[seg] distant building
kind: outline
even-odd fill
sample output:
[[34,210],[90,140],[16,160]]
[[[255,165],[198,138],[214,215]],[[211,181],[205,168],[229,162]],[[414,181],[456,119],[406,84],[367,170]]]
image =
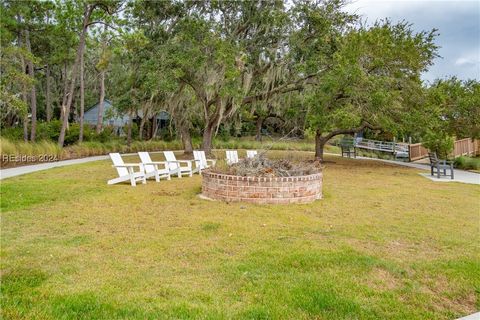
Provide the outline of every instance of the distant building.
[[[103,125],[118,127],[122,127],[128,124],[129,119],[128,115],[117,115],[110,100],[104,99],[103,121]],[[84,123],[92,125],[96,125],[98,117],[98,110],[101,103],[97,103],[84,113]]]
[[[128,115],[119,115],[113,107],[112,102],[107,99],[104,100],[103,121],[103,126],[112,126],[118,128],[118,134],[122,134],[123,132],[122,128],[129,123],[129,119]],[[87,110],[84,114],[84,123],[94,126],[97,124],[98,115],[98,111],[100,103],[98,103]],[[157,116],[157,123],[158,129],[165,128],[168,124],[170,117],[169,113],[165,111],[160,111]],[[135,118],[134,117],[134,122],[139,123],[143,115],[141,109]],[[156,132],[160,134],[160,129]]]

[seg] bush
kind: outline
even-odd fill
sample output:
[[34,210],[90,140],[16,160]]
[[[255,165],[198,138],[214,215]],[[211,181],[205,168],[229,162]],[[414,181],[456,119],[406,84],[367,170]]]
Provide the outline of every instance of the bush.
[[37,137],[40,139],[55,141],[58,141],[60,130],[62,125],[60,121],[61,120],[53,120],[53,121],[46,123],[48,122],[41,122],[37,124]]
[[107,126],[103,128],[103,130],[99,133],[92,133],[92,137],[90,140],[96,141],[104,143],[117,139],[118,139],[114,131],[114,128],[109,126]]
[[[137,139],[139,134],[139,129],[137,124],[136,123],[132,123],[131,136],[133,140]],[[128,124],[127,124],[123,126],[122,130],[125,136],[127,136],[128,132]]]
[[440,158],[447,158],[453,149],[454,143],[454,139],[450,136],[443,132],[439,131],[429,131],[425,135],[422,142],[425,147],[430,150],[437,153]]
[[476,158],[462,156],[455,159],[454,166],[457,168],[467,170],[480,170],[480,158],[476,157]]
[[219,129],[218,131],[217,138],[222,141],[227,141],[231,138],[230,129],[230,128],[231,127],[222,125]]
[[[62,124],[60,120],[53,120],[50,122],[37,122],[36,139],[38,141],[46,140],[54,142],[58,141],[59,136]],[[90,125],[86,124],[84,126],[84,141],[91,141],[93,140],[103,142],[107,142],[115,138],[114,131],[112,127],[105,127],[101,133],[97,135],[94,130]],[[64,142],[65,146],[72,145],[78,142],[80,130],[80,125],[77,123],[70,123],[67,129]],[[14,127],[2,129],[2,137],[3,137],[12,141],[16,141],[23,140],[23,127]],[[29,132],[30,134],[30,127]]]
[[9,128],[2,128],[1,132],[1,136],[4,138],[11,140],[23,140],[23,128],[21,127],[11,127]]

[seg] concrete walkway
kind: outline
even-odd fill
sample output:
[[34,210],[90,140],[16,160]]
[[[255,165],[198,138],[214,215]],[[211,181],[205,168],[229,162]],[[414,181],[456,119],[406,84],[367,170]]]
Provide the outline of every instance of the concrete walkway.
[[96,156],[77,159],[65,160],[61,161],[44,163],[32,165],[16,167],[13,168],[3,169],[0,170],[0,180],[21,175],[53,168],[58,167],[66,166],[76,164],[80,164],[95,161],[108,159],[110,157],[107,155],[103,156]]
[[459,320],[480,320],[480,312],[476,312],[478,313],[471,314],[471,315],[456,319]]
[[[95,156],[76,159],[65,160],[54,162],[43,163],[39,164],[24,166],[17,167],[5,169],[0,169],[0,180],[21,175],[35,172],[53,168],[77,164],[87,163],[90,162],[109,159],[109,155],[104,155],[100,156]],[[121,156],[130,156],[137,155],[137,153],[126,153]],[[163,151],[151,151],[152,154],[156,153],[160,153]],[[177,152],[178,150],[173,151]]]
[[[480,174],[463,170],[454,169],[454,177],[453,181],[450,177],[442,177],[439,179],[435,176],[431,176],[430,171],[430,167],[428,164],[424,164],[412,162],[405,162],[389,160],[372,158],[364,157],[357,157],[356,159],[376,161],[413,168],[428,171],[419,174],[435,182],[457,182],[471,184],[476,184],[480,185]],[[341,156],[338,154],[325,153],[330,155]]]
[[[55,162],[46,163],[3,169],[0,170],[0,180],[21,175],[63,166],[86,163],[89,162],[109,159],[108,154],[103,156],[96,156],[84,158],[59,161]],[[440,179],[430,176],[430,167],[424,164],[404,162],[390,160],[378,159],[363,157],[357,157],[356,159],[385,162],[395,165],[404,166],[429,171],[426,173],[418,173],[421,175],[435,182],[458,182],[472,184],[480,184],[480,174],[475,173],[462,170],[455,169],[454,172],[455,179],[453,180],[448,177],[443,177]],[[340,156],[339,154],[325,153],[327,155],[336,156]],[[136,153],[130,153],[125,155],[123,156],[136,155]],[[158,152],[150,152],[153,153],[160,153]]]

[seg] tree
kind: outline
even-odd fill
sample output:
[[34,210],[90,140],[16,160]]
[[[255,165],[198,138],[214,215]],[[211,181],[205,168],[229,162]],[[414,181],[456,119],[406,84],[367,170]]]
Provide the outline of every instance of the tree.
[[441,129],[448,134],[457,138],[480,138],[480,83],[475,80],[470,80],[462,81],[454,77],[445,80],[437,79],[427,90],[426,109],[428,110],[428,114],[434,117],[430,120],[431,126],[429,129]]
[[260,1],[258,2],[210,2],[189,4],[177,11],[173,23],[159,26],[165,30],[171,30],[171,35],[158,41],[160,47],[156,58],[162,74],[166,79],[175,79],[177,87],[181,85],[189,86],[201,105],[203,118],[202,147],[208,154],[212,147],[212,139],[221,124],[231,119],[242,106],[270,98],[275,92],[279,93],[287,88],[284,82],[284,71],[288,69],[286,64],[279,57],[287,56],[285,44],[286,31],[290,24],[283,1]]
[[80,104],[79,131],[79,143],[83,142],[84,130],[84,122],[85,100],[85,93],[84,72],[84,55],[83,53],[80,57],[80,69],[79,73],[80,89]]
[[421,112],[415,114],[416,131],[420,133],[423,145],[432,151],[435,151],[440,157],[447,157],[453,149],[453,145],[454,139],[471,138],[480,138],[480,85],[478,81],[474,80],[462,81],[454,77],[447,79],[436,79],[430,87],[425,88],[426,93],[422,105]]
[[[28,129],[28,90],[31,94],[30,104],[32,111],[32,119],[36,122],[36,93],[34,71],[34,65],[40,61],[32,52],[30,44],[30,35],[28,32],[33,19],[32,12],[30,5],[35,5],[28,2],[10,1],[4,1],[1,5],[2,16],[1,23],[2,34],[1,41],[0,83],[1,113],[2,127],[7,123],[11,125],[17,122],[22,122],[23,126],[24,140],[28,141],[29,136]],[[35,138],[35,125],[33,124],[31,133],[34,140]]]
[[308,92],[308,101],[310,108],[308,116],[309,126],[316,131],[316,159],[323,160],[324,144],[334,136],[342,134],[352,134],[367,129],[386,129],[394,133],[401,131],[402,117],[412,111],[411,105],[406,102],[411,94],[417,92],[421,86],[420,73],[426,70],[436,55],[436,48],[434,41],[436,31],[415,33],[411,30],[410,25],[404,22],[394,25],[387,21],[380,21],[370,28],[362,27],[351,31],[343,37],[338,49],[333,56],[331,67]]
[[[30,139],[33,143],[36,138],[37,111],[37,101],[36,92],[34,64],[32,59],[27,59],[27,65],[28,73],[32,81],[33,85],[31,86],[30,97],[31,121],[31,128]],[[25,45],[27,51],[31,56],[32,50],[31,52],[30,33],[28,26],[24,31]]]
[[105,79],[107,70],[110,62],[111,56],[111,52],[109,49],[109,42],[107,30],[107,25],[104,25],[103,31],[101,35],[100,54],[99,60],[95,68],[99,71],[100,85],[99,83],[100,93],[99,106],[97,118],[96,132],[97,134],[101,132],[103,124],[103,120],[105,93]]
[[201,105],[197,100],[195,95],[188,86],[183,85],[174,93],[168,97],[168,110],[174,122],[176,128],[181,140],[185,154],[189,154],[193,153],[193,146],[191,134],[192,125],[192,121],[201,110]]
[[[72,68],[71,77],[68,82],[69,89],[65,93],[62,102],[62,112],[63,116],[61,129],[58,141],[59,146],[63,147],[66,132],[68,124],[70,111],[73,99],[80,62],[84,51],[88,28],[93,24],[100,23],[106,23],[100,20],[91,20],[92,16],[97,8],[101,10],[102,13],[111,14],[115,13],[119,6],[118,1],[101,1],[100,0],[93,2],[87,2],[83,4],[83,17],[80,29],[80,35],[79,42],[77,47],[75,61]],[[75,10],[67,4],[65,8],[68,10]]]
[[83,20],[81,29],[80,38],[78,46],[75,61],[72,70],[71,78],[69,82],[69,90],[65,92],[62,103],[62,109],[61,111],[63,116],[61,129],[58,141],[59,146],[63,148],[66,131],[69,119],[70,110],[74,94],[76,83],[76,78],[78,73],[78,69],[84,49],[87,34],[87,30],[90,23],[90,19],[93,12],[96,6],[95,4],[85,4],[83,11]]

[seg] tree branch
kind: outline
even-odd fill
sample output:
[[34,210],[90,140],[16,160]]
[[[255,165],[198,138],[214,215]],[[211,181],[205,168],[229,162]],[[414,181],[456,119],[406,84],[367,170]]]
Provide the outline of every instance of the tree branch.
[[367,122],[368,121],[363,121],[363,122],[359,127],[348,129],[338,129],[331,132],[325,136],[320,138],[323,139],[321,140],[327,141],[334,137],[334,136],[342,134],[354,134],[360,132],[365,129],[367,128],[373,130],[381,130],[381,126],[374,126]]
[[88,22],[87,27],[94,24],[102,24],[108,27],[117,31],[119,31],[119,29],[103,21],[93,21],[89,23]]
[[306,83],[307,84],[315,78],[327,69],[323,69],[315,73],[310,74],[292,83],[288,83],[263,93],[252,96],[246,97],[243,99],[242,104],[247,104],[262,100],[275,94],[281,94],[304,89]]

